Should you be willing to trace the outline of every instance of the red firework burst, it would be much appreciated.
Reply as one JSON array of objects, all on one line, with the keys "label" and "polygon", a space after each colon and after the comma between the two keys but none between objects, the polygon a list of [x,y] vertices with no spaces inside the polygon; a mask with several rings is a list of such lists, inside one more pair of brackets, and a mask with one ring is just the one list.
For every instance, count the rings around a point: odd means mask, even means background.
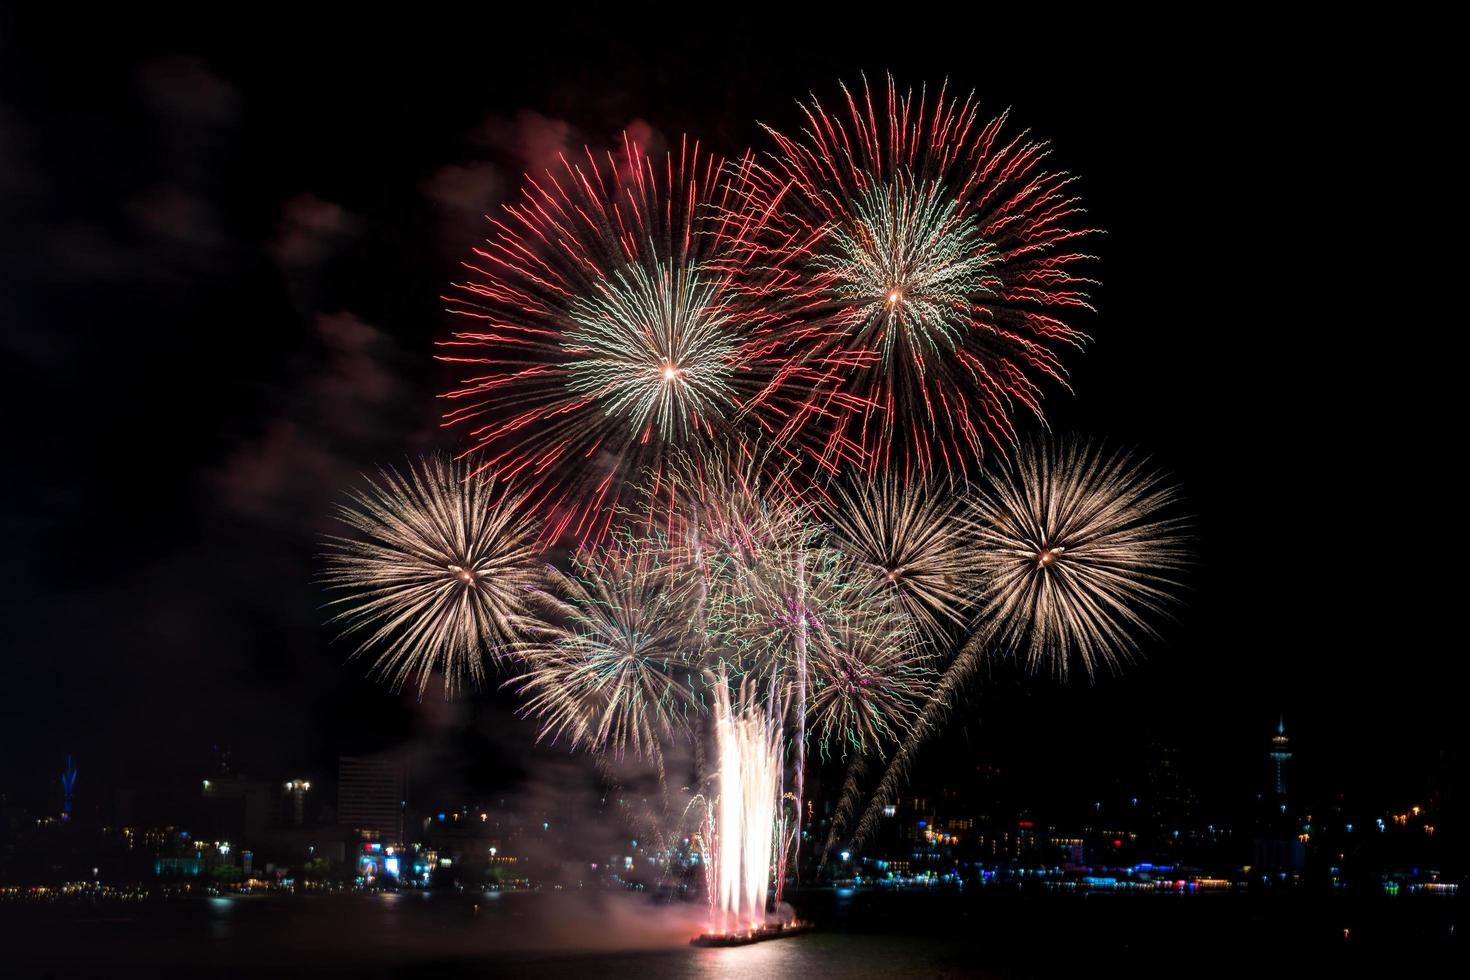
[{"label": "red firework burst", "polygon": [[1076,246],[1097,230],[1076,224],[1084,214],[1069,174],[1046,169],[1049,146],[1022,133],[1005,136],[1006,115],[984,120],[973,97],[900,93],[890,75],[881,112],[865,79],[858,97],[842,86],[846,112],[830,115],[815,99],[801,106],[807,124],[796,138],[766,127],[778,149],[762,163],[748,157],[735,172],[731,188],[746,222],[732,248],[744,272],[740,285],[754,300],[785,314],[782,322],[758,329],[753,347],[769,362],[766,384],[752,401],[788,399],[786,432],[806,429],[819,445],[814,453],[830,467],[857,450],[870,470],[927,471],[940,466],[966,474],[986,447],[1014,445],[1018,407],[1040,416],[1044,384],[1067,385],[1061,350],[1085,345],[1087,335],[1063,319],[1091,307],[1087,290],[1096,283],[1075,271],[1091,257]]},{"label": "red firework burst", "polygon": [[441,345],[439,359],[468,369],[446,399],[445,426],[469,425],[469,456],[521,487],[545,519],[545,540],[597,541],[649,472],[657,483],[673,453],[698,453],[739,441],[754,417],[744,406],[757,387],[746,378],[744,346],[765,315],[730,285],[736,269],[723,248],[737,226],[722,161],[683,141],[678,150],[657,161],[625,138],[621,153],[574,162],[563,157],[559,168],[528,180],[521,195],[492,225],[492,235],[464,266],[470,275],[446,298],[451,313],[467,322]]}]

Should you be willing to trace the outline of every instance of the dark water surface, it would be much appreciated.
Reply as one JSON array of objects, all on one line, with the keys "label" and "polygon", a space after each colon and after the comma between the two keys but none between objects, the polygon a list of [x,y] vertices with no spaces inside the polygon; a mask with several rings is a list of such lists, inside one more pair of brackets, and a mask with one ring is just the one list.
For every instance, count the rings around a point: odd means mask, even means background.
[{"label": "dark water surface", "polygon": [[801,894],[796,906],[821,927],[817,933],[735,949],[688,948],[686,939],[700,927],[701,908],[652,905],[641,896],[588,893],[510,894],[500,896],[400,894],[302,898],[261,896],[184,900],[152,904],[0,905],[0,974],[9,977],[137,976],[568,977],[620,978],[917,977],[1030,977],[1159,973],[1220,976],[1359,975],[1371,969],[1421,967],[1461,960],[1464,950],[1454,928],[1460,900],[1324,895],[1030,895],[978,892],[894,893],[820,890]]}]

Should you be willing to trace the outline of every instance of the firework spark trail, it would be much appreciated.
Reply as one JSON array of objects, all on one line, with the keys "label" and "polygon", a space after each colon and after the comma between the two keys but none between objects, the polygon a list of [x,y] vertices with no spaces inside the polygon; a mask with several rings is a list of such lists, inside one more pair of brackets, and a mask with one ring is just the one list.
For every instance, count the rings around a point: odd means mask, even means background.
[{"label": "firework spark trail", "polygon": [[808,563],[819,555],[839,556],[817,544],[820,534],[813,510],[793,491],[787,468],[766,466],[762,459],[717,452],[704,457],[680,456],[676,462],[679,492],[670,499],[668,532],[680,566],[689,569],[696,581],[700,609],[696,618],[717,652],[721,668],[745,677],[766,678],[764,697],[768,716],[776,725],[791,714],[794,793],[784,794],[784,783],[778,783],[778,798],[793,800],[792,833],[778,820],[776,891],[778,902],[786,884],[784,869],[794,862],[799,848],[805,770],[809,633]]},{"label": "firework spark trail", "polygon": [[719,867],[721,863],[718,848],[717,823],[718,797],[702,793],[692,797],[686,807],[683,819],[687,821],[689,812],[696,809],[701,813],[697,825],[698,829],[693,832],[690,839],[691,849],[697,848],[701,856],[700,864],[705,886],[705,895],[709,908],[708,920],[710,932],[716,931],[720,916],[718,912],[720,889]]},{"label": "firework spark trail", "polygon": [[662,536],[669,541],[677,561],[695,569],[707,580],[720,574],[728,577],[760,568],[772,556],[810,547],[819,534],[815,510],[799,491],[793,467],[743,446],[696,455],[679,452],[665,470],[649,474],[644,483],[642,511],[665,514]]},{"label": "firework spark trail", "polygon": [[859,800],[863,795],[863,785],[868,773],[867,757],[863,755],[855,755],[849,761],[843,785],[833,812],[828,835],[819,859],[819,867],[824,866],[845,832]]},{"label": "firework spark trail", "polygon": [[464,465],[429,456],[402,472],[382,469],[379,480],[349,494],[349,502],[338,509],[338,515],[358,536],[325,538],[325,568],[322,579],[328,589],[343,593],[327,605],[341,608],[329,621],[345,623],[342,637],[362,637],[354,657],[374,648],[381,650],[373,667],[397,689],[416,673],[421,694],[435,671],[442,672],[448,697],[466,680],[476,685],[484,681],[484,656],[502,660],[516,635],[528,588],[535,579],[534,529],[518,498],[506,496],[493,480],[469,475]]},{"label": "firework spark trail", "polygon": [[874,583],[891,593],[937,645],[948,644],[951,631],[962,626],[973,605],[978,566],[974,524],[968,509],[968,496],[950,484],[908,484],[886,473],[875,477],[860,477],[855,484],[839,484],[823,512],[838,545],[872,574]]},{"label": "firework spark trail", "polygon": [[525,487],[530,502],[545,518],[543,541],[571,540],[589,545],[601,540],[641,472],[663,470],[671,451],[702,452],[745,439],[747,426],[758,426],[768,399],[754,410],[742,402],[741,351],[749,332],[767,316],[729,286],[736,266],[722,253],[731,211],[721,161],[684,142],[664,160],[654,160],[625,138],[622,153],[599,159],[589,150],[581,163],[562,158],[561,167],[533,180],[493,224],[492,236],[466,265],[468,276],[445,301],[466,326],[440,345],[439,360],[464,367],[459,385],[446,394],[445,426],[469,426],[475,463]]},{"label": "firework spark trail", "polygon": [[[633,839],[653,842],[652,851],[672,850],[675,834],[670,831],[673,802],[662,768],[657,768],[657,794],[652,805],[644,792],[635,792],[638,786],[630,787],[609,753],[589,753],[603,789],[602,805],[607,806],[610,797],[620,815],[623,826],[632,831]],[[630,802],[630,795],[637,803]]]},{"label": "firework spark trail", "polygon": [[[869,797],[869,802],[851,836],[851,846],[860,847],[871,836],[883,806],[896,799],[897,792],[919,751],[931,735],[939,730],[959,696],[972,678],[984,651],[977,635],[962,648],[933,689],[933,694],[924,704],[885,770],[879,784]],[[828,847],[829,852],[833,841],[840,838],[852,808],[839,806],[834,816]],[[842,803],[848,799],[845,789]]]},{"label": "firework spark trail", "polygon": [[1153,620],[1167,616],[1181,589],[1180,574],[1189,566],[1187,519],[1170,515],[1180,497],[1160,472],[1124,452],[1077,440],[1063,440],[1024,450],[1013,464],[990,469],[985,491],[975,501],[983,582],[977,631],[954,658],[912,730],[891,761],[852,837],[856,843],[868,839],[881,806],[893,797],[923,742],[938,729],[988,650],[1018,653],[1033,671],[1045,666],[1063,676],[1074,652],[1091,678],[1099,664],[1112,668],[1133,654],[1140,639],[1158,636]]},{"label": "firework spark trail", "polygon": [[[799,876],[800,847],[804,817],[803,813],[808,709],[808,678],[810,627],[810,617],[804,613],[799,617],[795,640],[796,660],[795,664],[796,684],[796,720],[797,730],[795,740],[796,761],[794,813],[791,842],[790,861]],[[798,563],[796,603],[799,609],[806,610],[808,597],[807,592],[805,554],[800,554]],[[781,840],[778,893],[783,890],[787,862],[786,835],[782,834]]]},{"label": "firework spark trail", "polygon": [[676,270],[665,266],[652,270],[637,265],[616,271],[593,296],[575,300],[569,315],[575,327],[566,331],[562,349],[577,356],[568,362],[566,385],[571,391],[602,403],[606,415],[627,420],[631,428],[664,440],[690,441],[703,420],[723,417],[733,401],[732,381],[739,334],[731,304],[716,283],[687,268]]},{"label": "firework spark trail", "polygon": [[870,472],[948,469],[967,474],[988,445],[1006,449],[1018,440],[1012,412],[1020,408],[1040,418],[1043,384],[1067,385],[1060,351],[1084,346],[1088,336],[1066,321],[1091,306],[1087,292],[1095,283],[1076,270],[1092,258],[1076,245],[1097,231],[1076,224],[1084,212],[1069,174],[1046,170],[1049,145],[1021,135],[1002,135],[1007,116],[984,120],[973,97],[901,93],[890,76],[881,113],[866,80],[857,94],[842,86],[846,112],[830,113],[814,98],[801,106],[807,125],[795,138],[766,127],[777,148],[764,162],[748,156],[734,171],[731,190],[743,220],[731,249],[741,262],[740,288],[785,317],[781,323],[754,327],[753,347],[774,364],[760,396],[789,401],[787,428],[811,427],[823,459],[832,467],[858,453]]},{"label": "firework spark trail", "polygon": [[715,569],[710,581],[707,630],[721,659],[765,686],[767,700],[797,708],[822,740],[824,756],[835,744],[862,751],[888,737],[884,734],[913,711],[905,706],[925,698],[931,674],[911,615],[849,555],[815,540],[800,539],[798,547],[760,550],[748,563],[743,559]]}]

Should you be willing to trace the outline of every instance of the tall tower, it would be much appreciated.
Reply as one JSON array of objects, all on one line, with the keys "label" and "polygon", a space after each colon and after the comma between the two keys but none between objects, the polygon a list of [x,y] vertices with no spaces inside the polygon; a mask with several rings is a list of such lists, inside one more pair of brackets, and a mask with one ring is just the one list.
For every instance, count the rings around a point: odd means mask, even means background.
[{"label": "tall tower", "polygon": [[66,760],[66,766],[61,775],[62,795],[62,805],[61,820],[69,821],[72,813],[74,789],[77,777],[77,771],[72,755],[67,755]]},{"label": "tall tower", "polygon": [[1271,748],[1269,752],[1273,781],[1273,790],[1276,798],[1285,798],[1287,794],[1286,772],[1287,766],[1292,758],[1292,754],[1289,748],[1289,740],[1284,731],[1284,718],[1279,718],[1275,735],[1271,739]]}]

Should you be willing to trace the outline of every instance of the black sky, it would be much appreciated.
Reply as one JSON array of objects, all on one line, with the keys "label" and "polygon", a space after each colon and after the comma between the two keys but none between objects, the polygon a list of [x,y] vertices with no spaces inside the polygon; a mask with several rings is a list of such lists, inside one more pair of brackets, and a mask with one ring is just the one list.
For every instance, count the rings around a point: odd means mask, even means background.
[{"label": "black sky", "polygon": [[1249,789],[1267,725],[1283,712],[1315,786],[1371,794],[1414,793],[1452,737],[1445,680],[1458,655],[1448,630],[1457,438],[1447,436],[1452,281],[1439,269],[1441,117],[1433,85],[1339,43],[1217,25],[1122,47],[1102,39],[927,20],[841,32],[726,14],[718,30],[650,29],[651,9],[614,28],[434,18],[419,26],[290,21],[241,25],[46,22],[0,14],[0,345],[10,449],[3,495],[4,712],[0,720],[0,793],[40,806],[65,752],[98,784],[192,778],[221,740],[265,776],[328,771],[335,753],[463,728],[469,754],[496,752],[488,700],[453,711],[379,691],[322,629],[312,553],[332,502],[357,473],[439,444],[435,393],[446,385],[429,347],[447,328],[438,298],[491,210],[559,147],[607,146],[628,126],[668,139],[686,130],[727,155],[762,141],[754,120],[796,126],[795,98],[890,69],[905,83],[951,81],[1055,144],[1055,163],[1076,173],[1094,220],[1105,228],[1093,348],[1071,361],[1075,394],[1050,393],[1052,427],[1137,445],[1178,475],[1198,520],[1200,563],[1187,608],[1141,665],[1091,686],[998,674],[939,751],[947,759],[985,752],[1063,784],[1157,737],[1186,747],[1200,780],[1233,794]]}]

